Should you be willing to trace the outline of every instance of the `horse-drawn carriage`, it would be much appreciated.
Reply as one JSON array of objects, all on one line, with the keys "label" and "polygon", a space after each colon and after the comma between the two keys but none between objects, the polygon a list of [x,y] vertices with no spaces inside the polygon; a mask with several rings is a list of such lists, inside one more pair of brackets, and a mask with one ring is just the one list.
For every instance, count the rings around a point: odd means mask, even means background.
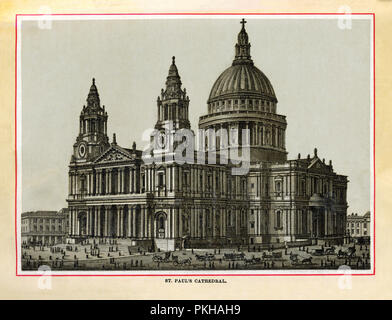
[{"label": "horse-drawn carriage", "polygon": [[171,252],[165,252],[165,255],[163,256],[156,254],[154,255],[152,259],[154,262],[165,263],[170,262]]},{"label": "horse-drawn carriage", "polygon": [[238,261],[245,260],[245,254],[241,252],[242,253],[224,253],[223,260],[230,261]]},{"label": "horse-drawn carriage", "polygon": [[317,248],[315,249],[310,253],[314,256],[323,256],[324,254],[324,249],[322,248]]},{"label": "horse-drawn carriage", "polygon": [[265,260],[269,260],[282,259],[282,252],[278,252],[266,251],[268,252],[263,252],[262,258]]},{"label": "horse-drawn carriage", "polygon": [[195,254],[196,259],[199,261],[211,261],[215,260],[215,255],[211,253],[204,253],[206,254],[202,255]]},{"label": "horse-drawn carriage", "polygon": [[182,265],[191,265],[192,261],[192,259],[193,258],[189,257],[185,259],[180,260],[179,261],[178,256],[172,256],[173,261],[173,265],[175,266]]},{"label": "horse-drawn carriage", "polygon": [[311,256],[307,257],[299,257],[299,255],[298,254],[294,254],[290,253],[290,260],[293,266],[294,265],[299,265],[312,264],[312,258]]},{"label": "horse-drawn carriage", "polygon": [[338,251],[337,258],[343,259],[346,258],[352,258],[356,257],[356,250],[354,245],[353,247],[350,247],[346,249],[348,250],[343,250],[341,249]]},{"label": "horse-drawn carriage", "polygon": [[335,246],[333,246],[325,248],[324,253],[326,255],[332,255],[336,254],[336,250]]},{"label": "horse-drawn carriage", "polygon": [[260,264],[262,263],[262,259],[260,258],[253,257],[250,259],[246,259],[245,257],[245,261],[244,259],[246,265],[251,265]]}]

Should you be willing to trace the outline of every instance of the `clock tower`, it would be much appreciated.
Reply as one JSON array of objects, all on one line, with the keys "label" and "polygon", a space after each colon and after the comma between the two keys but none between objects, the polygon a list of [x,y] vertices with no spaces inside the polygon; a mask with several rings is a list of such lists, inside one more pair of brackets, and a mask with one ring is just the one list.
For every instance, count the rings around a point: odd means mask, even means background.
[{"label": "clock tower", "polygon": [[79,135],[77,137],[76,142],[73,146],[74,151],[73,153],[72,160],[79,161],[89,161],[95,158],[99,155],[106,149],[109,147],[109,141],[107,135],[107,113],[105,110],[105,106],[101,107],[100,100],[97,88],[95,84],[95,79],[93,78],[89,93],[87,99],[87,106],[84,105],[80,115]]}]

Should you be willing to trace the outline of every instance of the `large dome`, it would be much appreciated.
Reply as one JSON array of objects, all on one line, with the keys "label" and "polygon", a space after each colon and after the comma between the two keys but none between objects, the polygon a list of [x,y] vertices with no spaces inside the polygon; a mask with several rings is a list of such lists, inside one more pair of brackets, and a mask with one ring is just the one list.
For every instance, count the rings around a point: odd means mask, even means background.
[{"label": "large dome", "polygon": [[227,98],[233,95],[237,96],[242,95],[258,99],[263,99],[275,102],[277,101],[273,88],[270,82],[263,72],[261,71],[251,63],[242,63],[238,64],[235,64],[225,70],[218,78],[215,82],[211,90],[208,103]]},{"label": "large dome", "polygon": [[[251,59],[249,38],[244,26],[246,21],[242,19],[242,28],[238,35],[238,40],[235,46],[235,57],[231,66],[222,72],[212,87],[207,103],[208,113],[199,118],[199,128],[205,130],[212,130],[216,132],[216,140],[209,141],[209,137],[205,143],[207,148],[215,148],[220,151],[238,147],[238,144],[249,147],[250,162],[254,163],[260,161],[279,162],[287,160],[287,153],[285,149],[285,132],[287,125],[285,116],[277,114],[277,99],[273,87],[265,74],[256,67]],[[224,131],[228,135],[225,139]]]}]

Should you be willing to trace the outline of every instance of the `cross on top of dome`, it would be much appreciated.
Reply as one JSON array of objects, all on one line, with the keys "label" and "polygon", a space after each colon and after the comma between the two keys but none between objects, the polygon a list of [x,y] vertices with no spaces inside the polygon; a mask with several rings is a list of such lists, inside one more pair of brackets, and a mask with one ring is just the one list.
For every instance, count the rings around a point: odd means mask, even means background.
[{"label": "cross on top of dome", "polygon": [[247,21],[243,18],[240,22],[242,26],[241,30],[238,35],[238,41],[236,45],[235,46],[235,58],[233,62],[233,65],[238,64],[253,64],[253,61],[251,60],[250,51],[250,44],[248,40],[248,35],[245,29],[245,23],[247,23]]},{"label": "cross on top of dome", "polygon": [[245,27],[245,23],[247,23],[247,21],[243,18],[240,23],[242,24],[242,29],[246,28]]}]

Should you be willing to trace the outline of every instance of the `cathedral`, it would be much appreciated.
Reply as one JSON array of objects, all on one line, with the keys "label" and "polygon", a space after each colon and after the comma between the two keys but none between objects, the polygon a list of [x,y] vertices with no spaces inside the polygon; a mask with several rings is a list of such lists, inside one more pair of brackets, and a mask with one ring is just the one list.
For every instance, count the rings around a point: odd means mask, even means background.
[{"label": "cathedral", "polygon": [[[94,79],[79,118],[80,124],[69,167],[69,187],[67,200],[69,211],[69,237],[76,240],[91,237],[126,238],[139,245],[151,245],[168,251],[179,247],[206,248],[246,245],[266,245],[316,240],[342,241],[345,233],[347,205],[346,196],[348,177],[334,173],[332,162],[320,159],[316,149],[309,155],[288,160],[285,143],[286,117],[277,113],[277,98],[269,79],[254,65],[250,51],[251,47],[245,27],[246,21],[242,20],[242,26],[235,47],[235,56],[231,66],[222,72],[213,85],[207,103],[207,113],[199,118],[199,132],[214,133],[202,138],[201,147],[186,157],[187,161],[178,161],[172,156],[181,141],[172,141],[177,131],[186,130],[196,137],[190,126],[189,115],[190,99],[183,85],[173,56],[165,85],[157,99],[157,116],[150,145],[158,144],[146,154],[137,148],[135,142],[130,148],[117,145],[115,134],[110,143],[107,133],[108,110],[102,105]],[[233,171],[234,164],[223,161],[234,147],[245,147],[248,153],[246,174],[239,174]],[[195,161],[196,157],[206,159],[212,154],[216,155],[218,161],[211,163],[207,161]],[[229,132],[227,140],[223,138],[222,132]],[[237,140],[231,135],[238,132]]]}]

